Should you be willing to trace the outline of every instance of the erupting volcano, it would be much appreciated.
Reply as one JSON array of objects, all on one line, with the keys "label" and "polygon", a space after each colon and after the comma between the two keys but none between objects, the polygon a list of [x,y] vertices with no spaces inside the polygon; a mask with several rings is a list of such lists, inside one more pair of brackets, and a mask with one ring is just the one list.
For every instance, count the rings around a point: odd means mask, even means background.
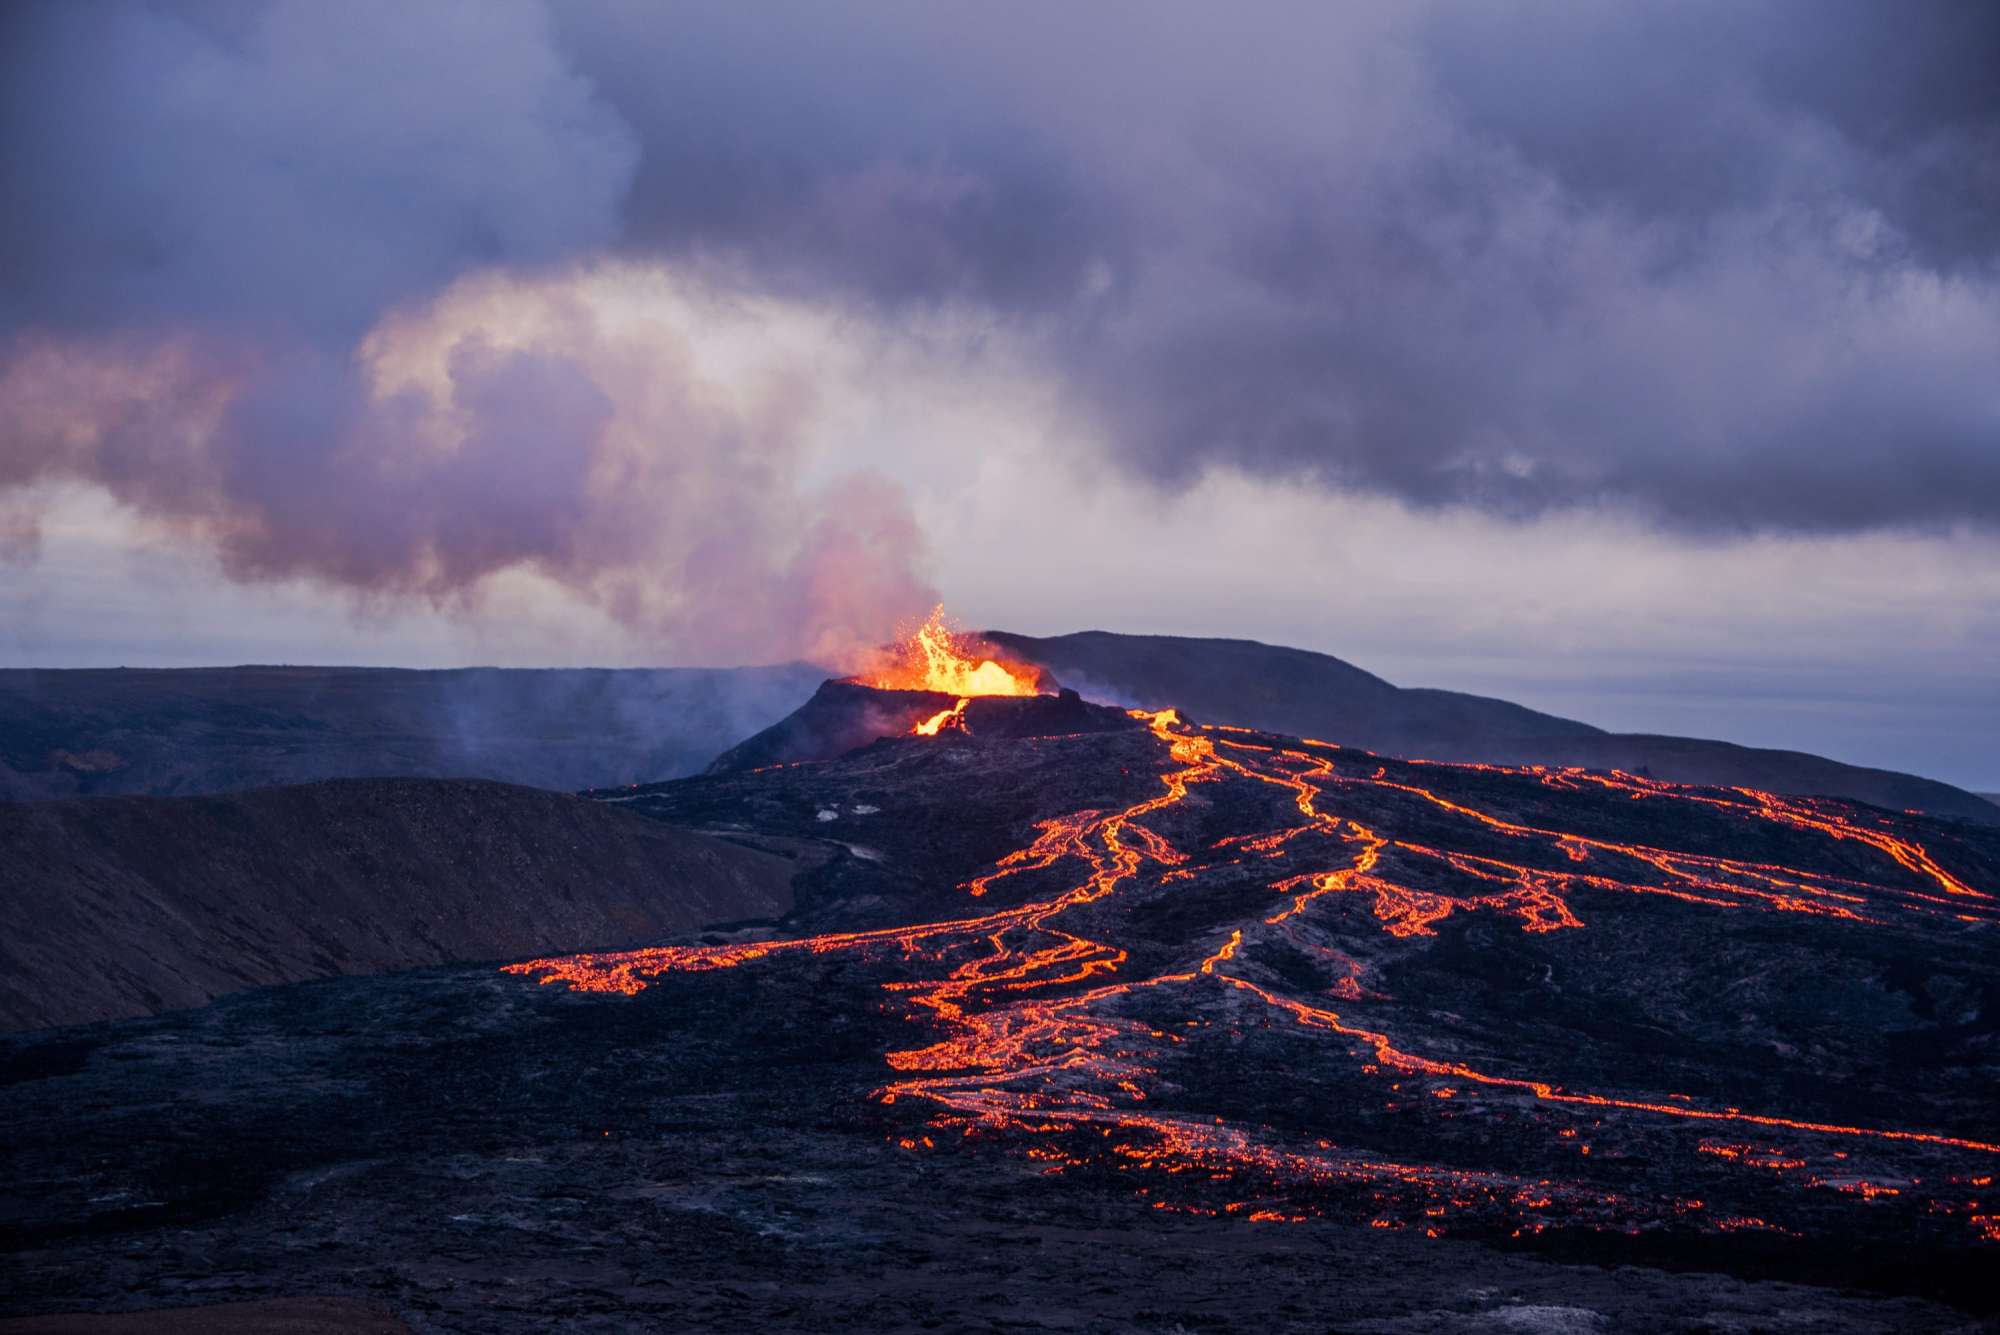
[{"label": "erupting volcano", "polygon": [[[2000,833],[1982,825],[1753,788],[1690,788],[1613,770],[1434,763],[1056,694],[958,695],[830,680],[795,714],[729,751],[703,776],[597,793],[619,820],[658,820],[791,870],[777,918],[730,918],[671,943],[287,988],[91,1035],[0,1050],[0,1073],[31,1072],[0,1116],[0,1167],[22,1185],[0,1235],[42,1239],[20,1268],[47,1301],[116,1303],[127,1273],[198,1274],[219,1254],[340,1293],[360,1267],[404,1266],[440,1306],[627,1322],[635,1300],[679,1321],[803,1330],[998,1326],[1086,1301],[1090,1328],[1157,1330],[1129,1319],[1136,1293],[1181,1324],[1276,1331],[1550,1328],[1485,1319],[1583,1306],[1611,1315],[1558,1328],[1959,1330],[1965,1309],[1993,1311],[2000,1135],[1992,1094],[2000,1068]],[[1031,678],[951,637],[948,680]],[[176,1134],[133,1139],[132,1109],[165,1107]]]},{"label": "erupting volcano", "polygon": [[1122,710],[1085,703],[1074,691],[1059,689],[1044,670],[991,649],[978,637],[950,628],[941,605],[911,634],[878,652],[870,666],[850,678],[826,681],[806,704],[786,718],[723,753],[708,767],[711,774],[830,759],[884,738],[907,735],[934,737],[946,732],[1019,737],[1124,729],[1136,726]]},{"label": "erupting volcano", "polygon": [[2000,1335],[2000,393],[2000,3],[1071,5],[737,4],[18,0],[4,8],[6,240],[0,251],[0,1333],[299,1328],[334,1335],[752,1330],[761,1335],[1654,1335]]}]

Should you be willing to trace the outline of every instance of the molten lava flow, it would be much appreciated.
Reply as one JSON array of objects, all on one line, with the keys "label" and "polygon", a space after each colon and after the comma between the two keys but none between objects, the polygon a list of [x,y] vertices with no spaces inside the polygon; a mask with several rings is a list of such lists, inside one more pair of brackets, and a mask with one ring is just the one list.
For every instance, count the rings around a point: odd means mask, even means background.
[{"label": "molten lava flow", "polygon": [[[1930,922],[1972,932],[2000,925],[2000,902],[1906,835],[1857,810],[1747,790],[1692,790],[1624,774],[1391,762],[1323,743],[1183,724],[1173,712],[1139,713],[1163,752],[1159,792],[1117,811],[1084,810],[1038,823],[1035,838],[960,887],[972,897],[1009,895],[1019,902],[982,916],[784,941],[573,956],[507,967],[584,990],[636,993],[648,977],[847,951],[883,964],[883,988],[930,1025],[926,1043],[885,1054],[893,1076],[876,1097],[928,1104],[931,1132],[1008,1137],[1051,1173],[1087,1166],[1127,1173],[1156,1208],[1281,1221],[1338,1207],[1381,1227],[1420,1227],[1434,1237],[1454,1215],[1531,1234],[1556,1223],[1623,1229],[1653,1226],[1788,1230],[1716,1201],[1737,1188],[1711,1179],[1697,1198],[1656,1201],[1605,1189],[1601,1179],[1432,1166],[1205,1113],[1174,1066],[1191,1047],[1226,1043],[1228,1073],[1248,1041],[1287,1045],[1284,1065],[1368,1094],[1369,1115],[1447,1129],[1455,1117],[1508,1126],[1575,1163],[1604,1164],[1590,1142],[1634,1123],[1648,1156],[1675,1156],[1698,1171],[1830,1189],[1881,1210],[1921,1198],[1931,1217],[1963,1217],[1976,1237],[2000,1243],[2000,1214],[1956,1184],[1990,1185],[2000,1141],[1916,1128],[1736,1106],[1655,1087],[1574,1089],[1556,1074],[1461,1041],[1426,1039],[1422,1016],[1385,993],[1378,964],[1408,960],[1458,915],[1488,914],[1555,945],[1640,898],[1685,914],[1805,914],[1840,932],[1903,931]],[[1495,814],[1463,795],[1489,778],[1514,785],[1514,809],[1547,810],[1519,793],[1686,804],[1697,851]],[[1167,838],[1227,810],[1278,813],[1280,820],[1182,848]],[[1138,928],[1192,894],[1201,909],[1176,936]],[[962,716],[967,691],[916,729],[932,735]],[[1759,856],[1724,857],[1717,835],[1739,836]],[[1430,773],[1459,776],[1451,798],[1436,790]],[[1974,1173],[1937,1172],[1970,1160]]]},{"label": "molten lava flow", "polygon": [[961,696],[951,708],[940,711],[926,719],[915,724],[912,729],[913,735],[934,736],[947,727],[963,727],[962,718],[969,699]]},{"label": "molten lava flow", "polygon": [[949,628],[941,603],[911,635],[882,653],[880,660],[855,677],[859,683],[879,689],[935,692],[962,697],[985,696],[1029,696],[1038,693],[1040,670],[1026,664],[1004,664],[981,647],[975,638]]}]

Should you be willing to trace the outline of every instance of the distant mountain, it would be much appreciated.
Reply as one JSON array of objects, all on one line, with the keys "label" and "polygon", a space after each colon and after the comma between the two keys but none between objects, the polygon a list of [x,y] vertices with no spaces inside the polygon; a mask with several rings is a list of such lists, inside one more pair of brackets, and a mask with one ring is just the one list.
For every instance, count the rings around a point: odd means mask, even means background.
[{"label": "distant mountain", "polygon": [[717,753],[805,702],[826,672],[796,664],[742,669],[527,670],[485,669],[430,671],[367,668],[253,667],[153,670],[0,670],[0,798],[17,800],[105,794],[196,794],[344,777],[402,776],[483,778],[565,791],[669,778],[696,772]]},{"label": "distant mountain", "polygon": [[1898,810],[1916,810],[1992,824],[2000,822],[2000,807],[1964,790],[1918,776],[1850,765],[1803,753],[1747,747],[1711,740],[1614,733],[1496,699],[1442,690],[1401,688],[1332,656],[1252,641],[1129,635],[1092,631],[1042,639],[993,630],[985,634],[995,645],[1047,669],[1088,697],[1148,708],[1174,706],[1197,718],[1328,740],[1393,756],[1500,764],[1545,764],[1631,771],[1674,782],[1719,786],[1745,786],[1791,794],[1834,796]]},{"label": "distant mountain", "polygon": [[[757,738],[812,698],[827,672],[809,664],[757,668],[573,670],[250,667],[158,670],[0,670],[0,799],[29,800],[83,795],[212,793],[344,777],[402,776],[483,778],[566,791],[641,783],[839,751],[873,738],[850,714],[818,708],[788,725],[794,732]],[[1090,700],[1183,710],[1193,717],[1315,736],[1402,757],[1625,769],[1675,781],[1830,796],[1993,823],[2000,820],[2000,805],[1940,782],[1806,755],[1705,740],[1615,733],[1496,699],[1442,690],[1402,688],[1329,655],[1247,641],[1126,635],[1094,631],[1043,639],[990,631],[994,643],[1045,668]],[[796,730],[838,722],[840,746]],[[899,711],[880,733],[904,732],[910,724]]]},{"label": "distant mountain", "polygon": [[490,782],[398,779],[335,781],[228,796],[0,803],[0,1030],[54,1026],[182,1008],[248,987],[589,947],[640,944],[716,922],[777,916],[791,908],[791,860],[636,817],[616,805]]}]

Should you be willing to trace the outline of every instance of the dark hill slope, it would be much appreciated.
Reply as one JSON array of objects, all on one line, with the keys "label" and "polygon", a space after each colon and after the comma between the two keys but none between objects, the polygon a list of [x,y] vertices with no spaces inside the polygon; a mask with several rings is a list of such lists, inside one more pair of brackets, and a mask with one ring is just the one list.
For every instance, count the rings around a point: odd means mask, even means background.
[{"label": "dark hill slope", "polygon": [[1790,794],[1832,796],[1899,811],[1914,811],[2000,825],[2000,809],[1952,785],[1900,772],[1846,764],[1808,753],[1743,746],[1723,741],[1647,734],[1606,734],[1601,737],[1536,739],[1512,750],[1504,742],[1491,748],[1491,763],[1550,764],[1642,772],[1673,782],[1708,786],[1747,787]]},{"label": "dark hill slope", "polygon": [[641,819],[613,805],[482,781],[376,780],[331,782],[224,797],[87,799],[0,806],[0,1029],[53,1026],[188,1007],[245,987],[585,947],[640,943],[719,921],[776,915],[789,909],[791,864],[782,858]]},{"label": "dark hill slope", "polygon": [[804,665],[739,669],[473,669],[438,671],[366,668],[256,667],[147,670],[0,670],[0,798],[26,800],[88,795],[209,793],[334,778],[389,776],[484,778],[564,791],[668,778],[697,771],[718,752],[781,717],[809,697],[825,671]]},{"label": "dark hill slope", "polygon": [[1495,699],[1441,690],[1400,688],[1332,656],[1250,641],[1130,635],[1091,631],[1043,639],[992,630],[986,638],[1081,689],[1084,695],[1150,708],[1177,707],[1198,718],[1323,739],[1394,756],[1500,764],[1546,764],[1644,772],[1666,781],[1719,786],[1748,786],[1790,794],[1831,796],[1878,805],[2000,825],[2000,808],[1952,785],[1892,771],[1849,765],[1808,754],[1748,747],[1712,740],[1613,733]]},{"label": "dark hill slope", "polygon": [[[716,774],[788,764],[832,759],[882,738],[907,735],[916,724],[954,706],[955,696],[933,692],[881,690],[843,680],[829,680],[799,709],[719,756],[704,772]],[[1023,697],[985,696],[970,699],[951,723],[971,735],[988,738],[1040,737],[1095,732],[1131,730],[1141,726],[1123,710],[1085,702],[1076,691],[1064,689],[1058,694]]]}]

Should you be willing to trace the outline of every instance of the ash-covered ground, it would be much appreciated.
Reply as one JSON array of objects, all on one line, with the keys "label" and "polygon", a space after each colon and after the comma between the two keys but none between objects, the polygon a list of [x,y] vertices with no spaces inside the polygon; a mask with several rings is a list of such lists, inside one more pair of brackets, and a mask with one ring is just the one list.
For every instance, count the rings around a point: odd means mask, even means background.
[{"label": "ash-covered ground", "polygon": [[655,950],[285,987],[175,1015],[23,1037],[0,1048],[8,1312],[82,1311],[314,1293],[374,1297],[429,1330],[688,1328],[1094,1330],[1946,1330],[1973,1327],[1994,1305],[2000,991],[1993,982],[2000,840],[1972,826],[1729,790],[1683,790],[1615,776],[1426,765],[1160,718],[1122,733],[994,740],[960,734],[886,741],[840,759],[615,793],[637,812],[751,841],[811,842],[825,859],[799,878],[794,915]]}]

